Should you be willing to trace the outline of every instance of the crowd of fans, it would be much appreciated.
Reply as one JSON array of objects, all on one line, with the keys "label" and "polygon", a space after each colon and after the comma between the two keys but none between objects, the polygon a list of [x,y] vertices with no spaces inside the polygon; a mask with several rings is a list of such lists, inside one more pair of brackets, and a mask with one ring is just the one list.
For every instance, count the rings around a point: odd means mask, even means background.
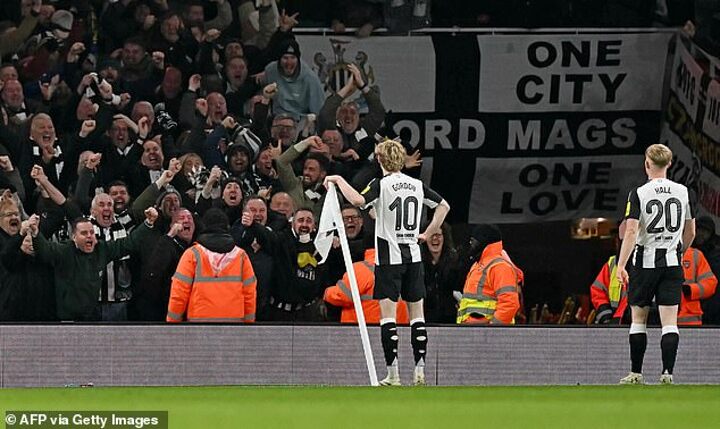
[{"label": "crowd of fans", "polygon": [[[2,100],[0,127],[0,319],[7,321],[104,320],[166,321],[171,283],[182,254],[196,241],[211,246],[237,245],[249,255],[257,282],[256,319],[275,321],[339,320],[341,309],[323,300],[325,289],[339,281],[346,272],[339,248],[332,250],[326,264],[320,265],[312,242],[326,190],[322,182],[327,174],[340,174],[360,189],[381,172],[372,154],[386,113],[377,91],[369,86],[363,69],[348,64],[346,85],[326,98],[325,86],[304,59],[292,31],[299,17],[277,7],[274,0],[236,3],[225,0],[180,2],[123,0],[104,2],[62,1],[45,4],[18,0],[19,22],[4,22],[1,35],[0,96]],[[446,229],[427,242],[428,321],[455,322],[456,301],[452,293],[460,290],[470,264],[459,259]],[[373,244],[373,225],[368,213],[344,205],[342,214],[355,261],[362,261]],[[420,165],[417,153],[407,157],[408,169]],[[356,97],[361,97],[368,111],[361,119]],[[204,16],[211,5],[215,16]]]},{"label": "crowd of fans", "polygon": [[[341,249],[335,246],[324,265],[319,263],[313,242],[326,190],[322,182],[327,175],[340,174],[359,191],[382,172],[373,156],[376,142],[389,132],[383,128],[385,107],[360,66],[347,64],[345,86],[330,92],[305,60],[292,32],[300,19],[290,0],[278,7],[277,1],[67,0],[62,1],[10,0],[2,5],[6,20],[0,22],[0,316],[1,321],[163,321],[167,319],[171,285],[181,257],[195,241],[211,248],[226,249],[237,246],[247,252],[256,282],[254,321],[353,321]],[[474,230],[468,243],[455,247],[448,224],[422,244],[426,286],[425,315],[429,323],[456,323],[468,272],[482,275],[482,266],[476,266],[486,246],[502,240],[499,231]],[[401,19],[403,25],[424,26],[430,23],[430,2],[424,0],[338,1],[337,15],[325,15],[328,3],[319,1],[308,18],[339,31],[351,25],[363,33],[379,25],[388,25],[401,9],[418,19]],[[370,214],[348,204],[342,206],[342,216],[355,265],[368,268],[373,254],[373,220]],[[509,311],[504,306],[505,324],[521,309],[518,287]],[[371,269],[360,284],[364,297],[371,296],[373,278]],[[406,157],[407,170],[420,165],[418,152]],[[376,22],[359,12],[363,8],[379,15]],[[521,271],[511,264],[516,282],[522,283]],[[368,108],[362,117],[358,103]]]}]

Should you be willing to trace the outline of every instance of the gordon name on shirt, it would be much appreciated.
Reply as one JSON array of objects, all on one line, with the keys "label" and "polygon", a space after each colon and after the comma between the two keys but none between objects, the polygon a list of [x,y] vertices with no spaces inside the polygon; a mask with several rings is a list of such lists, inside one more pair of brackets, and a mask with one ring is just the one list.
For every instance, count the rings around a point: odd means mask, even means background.
[{"label": "gordon name on shirt", "polygon": [[393,184],[392,187],[393,190],[396,191],[404,189],[405,190],[416,191],[416,188],[414,184],[403,182],[398,182],[400,183]]}]

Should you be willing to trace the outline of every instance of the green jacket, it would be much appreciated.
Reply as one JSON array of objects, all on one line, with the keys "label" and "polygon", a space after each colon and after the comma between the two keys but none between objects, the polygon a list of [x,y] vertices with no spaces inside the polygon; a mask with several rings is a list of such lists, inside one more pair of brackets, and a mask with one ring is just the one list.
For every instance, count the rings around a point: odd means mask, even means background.
[{"label": "green jacket", "polygon": [[143,241],[144,237],[150,233],[150,228],[144,223],[137,227],[128,237],[109,242],[99,241],[92,253],[85,253],[76,248],[74,242],[70,241],[61,243],[49,242],[40,233],[32,240],[36,254],[40,260],[53,266],[56,292],[57,314],[60,320],[87,320],[92,318],[99,299],[101,287],[106,266],[109,262],[123,257],[137,249],[138,243]]}]

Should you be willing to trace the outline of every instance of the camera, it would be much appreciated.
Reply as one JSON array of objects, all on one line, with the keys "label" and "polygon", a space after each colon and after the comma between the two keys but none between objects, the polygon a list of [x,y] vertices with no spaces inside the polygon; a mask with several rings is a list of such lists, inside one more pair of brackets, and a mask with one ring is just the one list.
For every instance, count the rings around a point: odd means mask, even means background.
[{"label": "camera", "polygon": [[154,106],[154,110],[156,118],[156,121],[163,130],[167,132],[172,132],[178,127],[178,123],[172,117],[165,109],[165,103],[159,103]]}]

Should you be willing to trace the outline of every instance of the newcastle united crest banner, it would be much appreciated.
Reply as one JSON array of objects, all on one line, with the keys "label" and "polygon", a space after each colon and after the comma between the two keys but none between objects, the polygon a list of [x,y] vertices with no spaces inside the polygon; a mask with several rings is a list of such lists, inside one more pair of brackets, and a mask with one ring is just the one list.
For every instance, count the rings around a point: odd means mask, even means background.
[{"label": "newcastle united crest banner", "polygon": [[431,36],[354,38],[350,37],[300,36],[298,41],[329,92],[341,87],[348,76],[344,64],[356,63],[372,86],[378,90],[389,113],[385,123],[409,145],[421,151],[424,165],[416,174],[450,201],[452,221],[511,223],[565,220],[580,217],[619,217],[630,189],[643,182],[643,152],[649,144],[659,141],[663,84],[670,33],[599,33],[591,34],[534,33],[506,34],[436,34]]}]

